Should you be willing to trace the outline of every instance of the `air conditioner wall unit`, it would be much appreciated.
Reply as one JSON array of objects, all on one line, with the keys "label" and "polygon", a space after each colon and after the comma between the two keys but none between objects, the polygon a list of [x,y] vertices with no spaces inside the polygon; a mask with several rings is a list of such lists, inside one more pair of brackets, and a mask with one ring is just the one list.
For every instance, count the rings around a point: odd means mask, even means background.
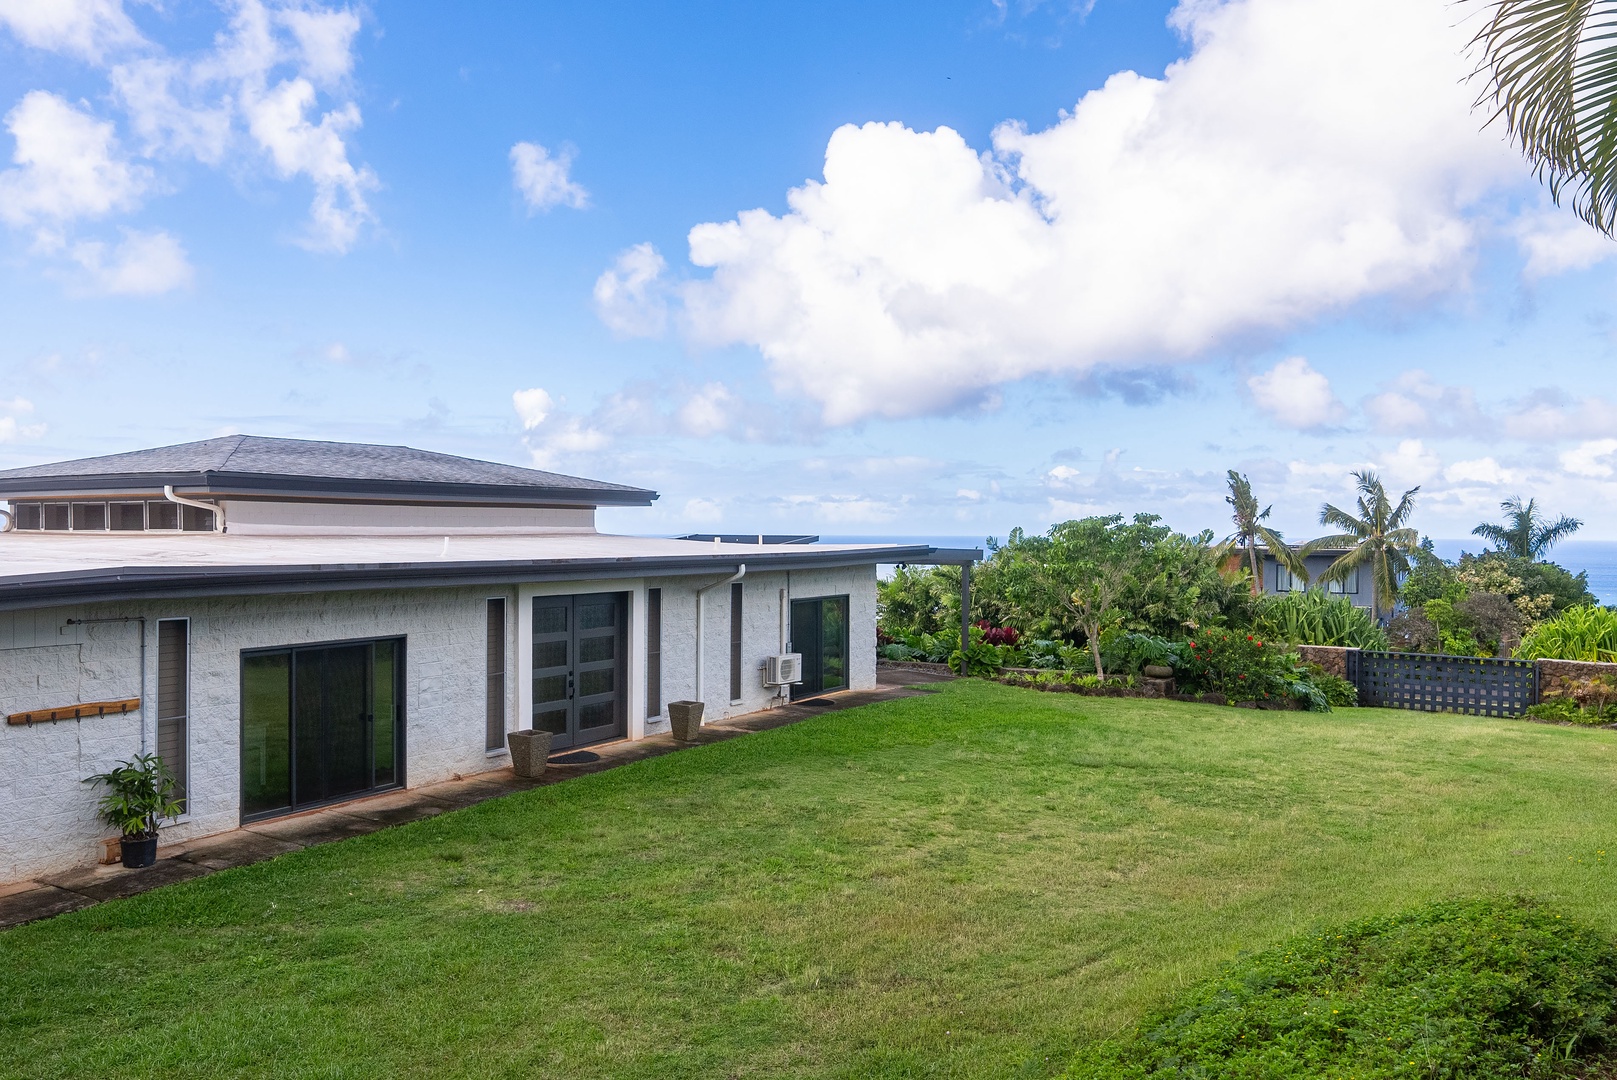
[{"label": "air conditioner wall unit", "polygon": [[802,682],[802,657],[798,652],[767,657],[765,668],[765,686],[777,686],[794,684]]}]

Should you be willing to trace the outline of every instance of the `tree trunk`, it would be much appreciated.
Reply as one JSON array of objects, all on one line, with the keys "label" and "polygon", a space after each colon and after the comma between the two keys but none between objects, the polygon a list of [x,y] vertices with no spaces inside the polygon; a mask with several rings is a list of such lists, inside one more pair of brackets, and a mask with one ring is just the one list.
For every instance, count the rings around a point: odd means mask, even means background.
[{"label": "tree trunk", "polygon": [[1095,668],[1098,677],[1104,679],[1104,673],[1098,639],[1099,635],[1099,622],[1092,624],[1086,624],[1084,628],[1090,647]]}]

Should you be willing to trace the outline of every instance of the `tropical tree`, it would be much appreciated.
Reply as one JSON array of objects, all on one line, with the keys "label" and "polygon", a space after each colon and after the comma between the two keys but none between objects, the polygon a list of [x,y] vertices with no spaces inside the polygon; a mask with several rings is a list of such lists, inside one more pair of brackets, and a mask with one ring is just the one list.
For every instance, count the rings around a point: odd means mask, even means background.
[{"label": "tropical tree", "polygon": [[1517,558],[1538,560],[1557,542],[1581,528],[1582,521],[1565,515],[1550,523],[1537,509],[1535,500],[1530,499],[1524,504],[1517,495],[1500,503],[1505,519],[1504,524],[1481,523],[1472,530],[1472,534],[1485,538],[1501,552]]},{"label": "tropical tree", "polygon": [[1021,610],[1060,612],[1085,635],[1098,675],[1105,675],[1100,647],[1101,633],[1121,623],[1127,614],[1120,604],[1151,544],[1160,537],[1155,515],[1136,515],[1130,523],[1121,514],[1062,522],[1052,527],[1044,537],[1026,536],[1015,530],[1006,549],[1013,552],[1005,569],[1008,599]]},{"label": "tropical tree", "polygon": [[1220,559],[1235,551],[1241,551],[1251,572],[1251,591],[1256,596],[1262,589],[1262,556],[1258,547],[1260,543],[1287,569],[1306,584],[1308,577],[1304,560],[1283,538],[1279,532],[1265,524],[1272,510],[1272,505],[1259,510],[1259,504],[1252,491],[1248,478],[1234,470],[1228,470],[1227,481],[1230,493],[1224,500],[1232,507],[1232,519],[1237,529],[1214,549]]},{"label": "tropical tree", "polygon": [[1617,0],[1471,0],[1486,4],[1488,16],[1472,41],[1482,52],[1478,74],[1486,83],[1477,105],[1491,108],[1558,203],[1564,191],[1573,190],[1573,207],[1580,217],[1610,237],[1617,225]]},{"label": "tropical tree", "polygon": [[1320,513],[1320,524],[1336,527],[1340,532],[1318,538],[1303,545],[1303,555],[1325,549],[1347,548],[1320,576],[1325,581],[1343,581],[1354,569],[1369,566],[1372,611],[1378,618],[1383,610],[1390,610],[1402,576],[1410,570],[1409,558],[1419,550],[1419,532],[1408,525],[1418,487],[1405,491],[1396,505],[1390,500],[1379,477],[1372,471],[1353,472],[1359,494],[1356,515],[1326,503]]}]

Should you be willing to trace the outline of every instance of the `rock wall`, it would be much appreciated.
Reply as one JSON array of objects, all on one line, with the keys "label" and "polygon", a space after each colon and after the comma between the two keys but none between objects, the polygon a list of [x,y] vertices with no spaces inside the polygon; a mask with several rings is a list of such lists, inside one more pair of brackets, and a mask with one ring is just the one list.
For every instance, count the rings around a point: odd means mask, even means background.
[{"label": "rock wall", "polygon": [[1343,647],[1319,646],[1309,646],[1305,645],[1296,647],[1298,652],[1305,663],[1317,664],[1327,672],[1343,678],[1347,678],[1347,666],[1346,657],[1350,649]]},{"label": "rock wall", "polygon": [[1564,695],[1570,682],[1595,677],[1617,675],[1617,664],[1545,659],[1537,661],[1540,699]]}]

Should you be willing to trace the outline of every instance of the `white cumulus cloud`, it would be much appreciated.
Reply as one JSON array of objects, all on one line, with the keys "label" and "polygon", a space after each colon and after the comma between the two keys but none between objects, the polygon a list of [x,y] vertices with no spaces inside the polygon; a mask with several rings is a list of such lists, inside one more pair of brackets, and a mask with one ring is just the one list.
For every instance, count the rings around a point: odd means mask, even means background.
[{"label": "white cumulus cloud", "polygon": [[681,406],[677,415],[679,426],[684,433],[700,438],[705,438],[728,430],[735,422],[740,402],[736,395],[720,382],[705,384]]},{"label": "white cumulus cloud", "polygon": [[575,154],[571,147],[564,147],[553,156],[544,146],[531,142],[517,142],[510,151],[514,185],[523,197],[531,213],[545,211],[557,206],[583,208],[588,203],[588,195],[584,188],[570,178],[570,170]]},{"label": "white cumulus cloud", "polygon": [[204,50],[174,54],[140,35],[117,0],[0,0],[0,24],[25,45],[84,58],[107,75],[107,100],[122,110],[140,152],[151,164],[133,164],[119,154],[111,123],[97,120],[48,91],[31,91],[9,116],[19,167],[0,177],[0,219],[14,225],[44,218],[92,217],[133,208],[152,186],[153,168],[167,159],[188,157],[213,167],[264,161],[280,179],[305,179],[313,189],[308,221],[293,239],[312,250],[347,252],[374,217],[367,195],[380,185],[373,171],[351,159],[349,141],[363,120],[348,83],[354,64],[354,40],[362,22],[358,10],[303,0],[239,0],[223,5],[229,21]]},{"label": "white cumulus cloud", "polygon": [[116,295],[155,295],[191,285],[194,274],[184,249],[178,240],[165,231],[145,232],[125,229],[121,242],[111,245],[98,241],[82,241],[71,246],[71,257],[86,273],[93,291]]},{"label": "white cumulus cloud", "polygon": [[0,0],[0,23],[23,43],[35,48],[68,54],[95,63],[111,51],[142,44],[144,39],[122,8],[121,0]]},{"label": "white cumulus cloud", "polygon": [[542,388],[532,388],[513,392],[513,404],[525,430],[531,430],[542,424],[550,414],[554,406],[554,402],[550,394]]},{"label": "white cumulus cloud", "polygon": [[1257,406],[1283,425],[1301,430],[1322,427],[1340,420],[1344,414],[1344,409],[1334,393],[1328,377],[1313,368],[1304,357],[1292,357],[1281,361],[1268,371],[1248,378],[1247,385]]},{"label": "white cumulus cloud", "polygon": [[1614,475],[1612,459],[1617,452],[1617,439],[1611,438],[1584,441],[1576,447],[1561,454],[1559,460],[1564,470],[1575,475],[1593,478],[1608,478]]},{"label": "white cumulus cloud", "polygon": [[0,220],[17,227],[46,223],[57,225],[79,218],[94,218],[135,206],[151,182],[150,170],[130,162],[120,151],[112,123],[99,119],[52,93],[32,90],[6,115],[5,126],[15,140],[14,167],[0,173]]},{"label": "white cumulus cloud", "polygon": [[1500,185],[1525,185],[1524,170],[1497,130],[1479,131],[1463,50],[1468,34],[1442,0],[1182,0],[1172,21],[1192,42],[1192,53],[1159,78],[1117,73],[1045,131],[1001,124],[984,154],[949,128],[918,132],[895,122],[840,127],[828,140],[823,177],[788,192],[786,213],[752,210],[690,230],[690,260],[713,273],[684,292],[690,331],[698,342],[754,344],[768,362],[778,389],[816,401],[828,423],[933,412],[982,398],[996,384],[1036,374],[1082,374],[1103,363],[1184,361],[1246,334],[1278,333],[1371,296],[1423,296],[1462,281],[1475,238],[1468,212]]},{"label": "white cumulus cloud", "polygon": [[667,263],[653,245],[644,242],[621,252],[612,267],[599,276],[592,291],[597,315],[614,333],[625,337],[654,336],[663,332],[667,319],[667,303],[661,279]]},{"label": "white cumulus cloud", "polygon": [[1452,483],[1494,485],[1513,482],[1513,474],[1504,468],[1491,456],[1481,458],[1456,462],[1444,470],[1444,478]]}]

